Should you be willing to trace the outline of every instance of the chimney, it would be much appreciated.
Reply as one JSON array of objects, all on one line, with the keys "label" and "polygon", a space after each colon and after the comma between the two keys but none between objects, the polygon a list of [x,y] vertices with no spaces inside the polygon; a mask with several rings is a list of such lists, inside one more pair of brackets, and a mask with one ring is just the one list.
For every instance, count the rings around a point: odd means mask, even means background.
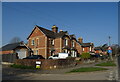
[{"label": "chimney", "polygon": [[58,32],[58,27],[55,26],[57,25],[53,25],[52,27],[52,31],[56,33]]},{"label": "chimney", "polygon": [[81,37],[79,37],[78,40],[80,43],[83,43],[83,38]]},{"label": "chimney", "polygon": [[62,33],[63,31],[64,30],[60,30],[59,33]]}]

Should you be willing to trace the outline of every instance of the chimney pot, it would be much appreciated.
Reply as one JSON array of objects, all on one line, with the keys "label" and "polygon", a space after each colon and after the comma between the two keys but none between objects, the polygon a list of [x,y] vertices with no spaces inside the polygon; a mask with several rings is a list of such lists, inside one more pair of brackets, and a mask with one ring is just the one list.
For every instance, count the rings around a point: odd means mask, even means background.
[{"label": "chimney pot", "polygon": [[58,32],[58,27],[55,25],[52,26],[52,31],[56,33]]}]

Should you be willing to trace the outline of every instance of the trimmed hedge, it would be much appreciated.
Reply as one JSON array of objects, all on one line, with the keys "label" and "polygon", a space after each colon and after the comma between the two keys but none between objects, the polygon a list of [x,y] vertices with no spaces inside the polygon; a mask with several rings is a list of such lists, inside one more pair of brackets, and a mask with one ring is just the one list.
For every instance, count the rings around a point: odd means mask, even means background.
[{"label": "trimmed hedge", "polygon": [[70,58],[66,59],[58,59],[54,60],[50,59],[20,59],[16,60],[15,64],[17,65],[21,65],[28,66],[36,67],[36,61],[41,61],[41,65],[40,68],[43,69],[50,69],[63,68],[73,66],[76,64],[75,59],[76,58]]}]

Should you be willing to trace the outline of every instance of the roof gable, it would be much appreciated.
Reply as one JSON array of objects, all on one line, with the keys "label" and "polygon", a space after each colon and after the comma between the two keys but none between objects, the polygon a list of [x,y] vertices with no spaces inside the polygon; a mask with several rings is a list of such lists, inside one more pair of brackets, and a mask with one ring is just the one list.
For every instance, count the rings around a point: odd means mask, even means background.
[{"label": "roof gable", "polygon": [[36,34],[34,35],[46,35],[38,28],[40,27],[35,26],[31,33],[30,34],[27,39],[29,39],[35,32]]},{"label": "roof gable", "polygon": [[33,29],[31,33],[28,37],[27,39],[29,39],[32,34],[33,34],[36,28],[37,28],[45,35],[50,38],[60,38],[66,35],[66,31],[64,32],[62,32],[56,33],[50,30],[44,28],[36,25],[34,29]]}]

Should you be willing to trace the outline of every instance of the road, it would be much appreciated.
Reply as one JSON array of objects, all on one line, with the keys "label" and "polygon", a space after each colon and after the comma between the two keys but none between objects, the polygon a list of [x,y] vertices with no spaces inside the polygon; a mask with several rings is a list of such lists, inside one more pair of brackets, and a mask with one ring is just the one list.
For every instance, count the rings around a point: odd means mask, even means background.
[{"label": "road", "polygon": [[101,71],[93,72],[77,73],[64,73],[67,72],[75,68],[84,67],[91,67],[89,66],[93,67],[94,65],[95,64],[91,64],[89,65],[82,65],[70,68],[61,69],[51,70],[27,70],[29,69],[25,70],[27,69],[21,70],[23,69],[17,69],[9,67],[5,65],[3,65],[3,80],[115,80],[116,78],[116,67],[104,67],[109,69],[110,70]]}]

